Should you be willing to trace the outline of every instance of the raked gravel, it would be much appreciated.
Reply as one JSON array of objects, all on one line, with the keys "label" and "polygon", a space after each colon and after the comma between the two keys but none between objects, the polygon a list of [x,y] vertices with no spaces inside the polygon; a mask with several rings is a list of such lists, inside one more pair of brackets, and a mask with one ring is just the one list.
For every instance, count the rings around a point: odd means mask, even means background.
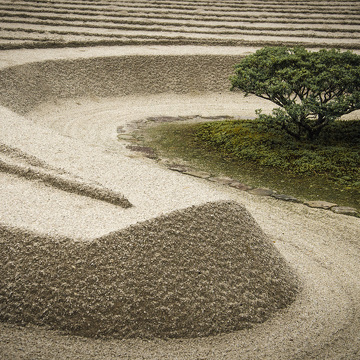
[{"label": "raked gravel", "polygon": [[[131,339],[127,340],[85,338],[66,335],[59,332],[31,325],[24,327],[2,323],[0,329],[0,358],[7,359],[251,359],[358,359],[360,355],[360,265],[360,219],[266,197],[261,197],[218,184],[172,172],[148,159],[130,158],[123,145],[110,142],[108,149],[105,141],[98,144],[90,123],[81,130],[81,111],[76,114],[76,124],[70,132],[52,126],[51,112],[57,107],[60,112],[62,104],[68,102],[75,108],[74,101],[71,96],[56,103],[55,98],[47,99],[48,118],[42,113],[36,125],[36,107],[31,108],[31,120],[27,118],[30,108],[12,109],[22,112],[21,116],[4,107],[0,109],[1,120],[0,142],[38,159],[55,169],[77,176],[86,183],[94,183],[122,194],[133,206],[127,209],[99,200],[50,188],[40,182],[32,182],[17,176],[2,172],[1,193],[1,223],[14,230],[25,229],[30,233],[45,234],[47,238],[70,237],[75,243],[92,244],[95,239],[130,226],[171,214],[174,210],[183,211],[193,205],[202,207],[211,202],[218,204],[240,204],[245,207],[263,231],[270,244],[276,248],[299,278],[302,290],[290,306],[273,314],[267,321],[251,328],[218,335],[190,339],[152,340]],[[224,115],[213,102],[215,93],[210,87],[203,92],[198,87],[194,94],[203,101],[188,102],[179,115],[180,102],[172,92],[161,94],[140,92],[122,97],[117,94],[115,103],[121,108],[122,98],[125,104],[123,113],[117,108],[119,122],[113,119],[114,109],[110,106],[107,113],[105,105],[101,117],[104,124],[109,119],[119,127],[144,118],[144,113],[150,116],[207,115]],[[164,55],[198,55],[221,54],[225,49],[191,48],[158,48],[140,47],[135,50],[112,49],[77,49],[69,55],[73,61],[76,56],[90,57],[107,55],[120,56],[126,51]],[[67,58],[68,50],[2,52],[0,63],[6,66],[46,59]],[[216,93],[217,102],[232,103],[234,94]],[[89,103],[93,100],[105,104],[107,99],[86,97],[86,92],[79,103]],[[244,49],[231,49],[234,55],[244,55]],[[250,105],[244,113],[246,117],[251,111]],[[84,136],[87,132],[91,135],[89,141]],[[152,102],[155,96],[161,104]],[[188,96],[185,91],[179,98]]]}]

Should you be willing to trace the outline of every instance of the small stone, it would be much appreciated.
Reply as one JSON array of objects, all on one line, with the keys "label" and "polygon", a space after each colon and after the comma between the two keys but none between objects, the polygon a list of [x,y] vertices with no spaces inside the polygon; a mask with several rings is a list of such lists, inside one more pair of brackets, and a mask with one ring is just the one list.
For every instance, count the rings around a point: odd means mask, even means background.
[{"label": "small stone", "polygon": [[173,171],[183,172],[190,171],[189,168],[183,165],[177,164],[172,165],[168,166],[168,170],[169,169]]},{"label": "small stone", "polygon": [[125,131],[123,126],[118,126],[117,129],[117,133],[120,134],[127,132]]},{"label": "small stone", "polygon": [[357,215],[358,213],[357,209],[350,207],[340,206],[336,206],[331,208],[332,211],[338,214],[349,215]]},{"label": "small stone", "polygon": [[300,203],[301,201],[294,197],[289,195],[281,194],[272,194],[271,196],[277,199],[290,202]]},{"label": "small stone", "polygon": [[183,173],[185,174],[196,177],[206,179],[210,177],[211,175],[210,173],[202,171],[192,170],[188,170]]},{"label": "small stone", "polygon": [[129,134],[120,134],[117,136],[118,140],[128,140],[132,141],[135,140],[133,135]]},{"label": "small stone", "polygon": [[274,192],[273,190],[265,188],[256,188],[248,191],[250,193],[254,195],[261,196],[269,196],[273,194]]},{"label": "small stone", "polygon": [[208,180],[219,183],[225,185],[229,185],[229,184],[234,182],[234,179],[232,179],[228,177],[210,177]]},{"label": "small stone", "polygon": [[179,117],[165,116],[160,116],[158,117],[148,117],[147,119],[148,121],[159,122],[163,123],[166,122],[173,122],[178,121],[183,119]]},{"label": "small stone", "polygon": [[338,205],[334,203],[330,203],[325,201],[308,201],[310,202],[305,202],[305,206],[306,205],[313,208],[319,208],[328,210],[329,209]]},{"label": "small stone", "polygon": [[247,191],[252,189],[252,187],[242,183],[238,182],[233,182],[228,185],[239,190],[243,191]]}]

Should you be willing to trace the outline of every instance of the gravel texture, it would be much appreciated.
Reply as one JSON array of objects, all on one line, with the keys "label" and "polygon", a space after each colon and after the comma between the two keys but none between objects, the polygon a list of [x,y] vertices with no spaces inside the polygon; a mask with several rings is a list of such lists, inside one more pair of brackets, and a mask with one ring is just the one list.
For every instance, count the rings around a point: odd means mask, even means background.
[{"label": "gravel texture", "polygon": [[[63,190],[7,172],[1,172],[0,198],[3,259],[1,296],[5,296],[1,310],[8,321],[0,324],[0,359],[306,359],[359,359],[360,341],[359,219],[268,197],[260,197],[222,185],[170,171],[148,159],[132,158],[125,146],[117,141],[117,127],[131,127],[131,122],[151,116],[201,115],[206,116],[229,115],[253,116],[256,108],[263,107],[263,102],[227,92],[225,88],[230,64],[221,48],[138,47],[129,48],[23,51],[3,51],[0,58],[2,83],[0,116],[0,143],[12,151],[4,152],[7,164],[23,153],[28,165],[41,167],[46,174],[52,169],[71,174],[86,184],[94,184],[123,195],[133,206],[126,208]],[[131,74],[119,70],[110,90],[103,92],[111,79],[98,65],[108,64],[108,70],[135,58],[139,67],[145,57],[155,74],[145,74],[148,81],[162,81],[161,72],[169,74],[171,87],[166,89],[142,81],[144,73],[137,66]],[[142,320],[127,323],[120,330],[110,310],[125,311],[112,300],[119,299],[140,299],[137,305],[131,304],[125,316]],[[215,78],[223,87],[216,93],[206,79],[213,74],[213,68],[225,63],[222,78]],[[167,286],[190,299],[188,307],[176,308],[170,304],[185,304],[179,299],[167,301]],[[143,297],[155,298],[156,288],[160,290],[147,319],[136,311],[149,307],[140,303]],[[99,272],[101,266],[111,267],[111,259],[119,261],[128,254],[125,268],[116,267],[115,272]],[[186,313],[170,330],[159,319]],[[156,258],[154,250],[165,261],[159,273],[151,261]],[[95,334],[129,337],[125,340],[89,338]],[[121,269],[132,274],[122,283],[116,282],[116,275],[122,276]],[[142,243],[153,256],[147,256],[140,250],[144,232],[149,243]],[[241,56],[250,50],[230,48],[231,56]],[[125,291],[125,297],[106,288],[111,284]],[[188,59],[190,72],[183,74],[182,59]],[[206,258],[199,245],[218,255]],[[241,303],[246,309],[244,318],[236,318]],[[186,319],[193,319],[188,310],[197,315],[193,330]],[[135,337],[168,337],[170,332],[174,338],[148,340]],[[94,75],[96,93],[92,93],[90,74]],[[155,307],[160,303],[166,307],[161,316]],[[247,256],[243,239],[251,239]],[[147,286],[133,286],[131,282],[147,281]],[[190,257],[168,257],[185,251]],[[241,285],[252,290],[245,294],[239,290]],[[189,280],[185,284],[166,274]],[[104,251],[113,245],[120,253]],[[93,305],[97,310],[81,318]],[[74,318],[62,315],[78,310]],[[160,236],[168,247],[156,242]],[[100,276],[106,280],[101,282],[90,276]],[[43,74],[49,77],[45,83],[40,79]],[[212,294],[208,279],[214,282]],[[69,335],[76,332],[90,337]],[[152,279],[160,279],[159,288]],[[146,288],[147,294],[135,293]],[[223,259],[240,259],[230,263]],[[30,322],[38,325],[18,326]],[[127,78],[133,84],[122,84]],[[128,88],[134,93],[121,93]],[[215,241],[225,235],[224,242]],[[57,69],[56,59],[62,59]],[[76,310],[69,302],[76,302]],[[299,283],[293,277],[296,272]]]},{"label": "gravel texture", "polygon": [[118,338],[151,338],[202,337],[247,328],[253,324],[265,321],[274,311],[285,307],[294,300],[297,290],[295,277],[284,260],[247,211],[236,203],[218,202],[190,208],[138,224],[124,230],[107,235],[91,242],[75,242],[65,238],[50,238],[23,231],[1,228],[1,247],[0,288],[1,320],[23,324],[30,323],[50,326],[55,329],[67,330],[71,333],[88,336],[111,335]]},{"label": "gravel texture", "polygon": [[213,54],[209,55],[183,55],[179,56],[166,54],[168,55],[133,55],[101,57],[96,57],[88,59],[62,60],[52,60],[16,66],[5,69],[0,73],[1,95],[1,103],[8,108],[21,114],[25,114],[41,103],[57,99],[92,97],[106,98],[138,94],[174,93],[183,94],[194,92],[217,92],[226,90],[230,87],[228,78],[232,71],[233,65],[239,61],[239,56]]},{"label": "gravel texture", "polygon": [[63,171],[60,169],[51,168],[35,157],[27,155],[15,148],[12,148],[3,144],[0,144],[0,171],[4,173],[11,174],[33,181],[40,181],[47,185],[54,187],[66,192],[73,193],[107,202],[119,206],[126,208],[131,207],[130,202],[121,195],[111,190],[105,188],[97,184],[90,184],[83,181],[79,178]]}]

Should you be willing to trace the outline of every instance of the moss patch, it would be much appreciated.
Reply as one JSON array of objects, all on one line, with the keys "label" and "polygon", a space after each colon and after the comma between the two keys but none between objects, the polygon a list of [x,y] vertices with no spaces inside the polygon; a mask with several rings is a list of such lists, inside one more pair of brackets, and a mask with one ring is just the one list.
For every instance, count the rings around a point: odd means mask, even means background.
[{"label": "moss patch", "polygon": [[343,185],[347,188],[352,188],[360,190],[360,121],[339,121],[331,125],[316,142],[297,141],[288,136],[268,128],[262,121],[243,120],[241,121],[225,121],[201,124],[196,130],[194,137],[204,145],[218,150],[225,156],[241,161],[249,161],[264,167],[271,167],[292,174],[311,176],[323,176],[337,184]]},{"label": "moss patch", "polygon": [[143,142],[155,149],[160,156],[172,159],[180,159],[201,170],[210,172],[214,175],[220,175],[228,176],[255,187],[268,187],[280,192],[295,196],[302,200],[324,200],[338,203],[343,206],[352,206],[360,210],[360,123],[355,121],[339,121],[330,126],[327,133],[323,133],[316,143],[304,142],[298,142],[285,135],[268,129],[264,123],[251,120],[228,120],[199,123],[175,123],[155,125],[142,130]]}]

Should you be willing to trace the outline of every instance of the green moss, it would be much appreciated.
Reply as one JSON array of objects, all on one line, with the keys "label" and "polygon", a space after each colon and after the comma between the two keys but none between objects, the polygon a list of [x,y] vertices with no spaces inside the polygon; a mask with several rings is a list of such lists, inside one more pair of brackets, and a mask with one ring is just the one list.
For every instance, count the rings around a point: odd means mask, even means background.
[{"label": "green moss", "polygon": [[359,123],[349,121],[336,123],[330,127],[327,139],[323,133],[316,143],[300,143],[285,135],[267,129],[266,124],[252,120],[246,121],[237,121],[230,120],[206,123],[179,122],[155,124],[142,130],[144,145],[152,147],[160,157],[172,158],[175,162],[181,160],[198,169],[209,172],[213,175],[222,175],[227,176],[254,187],[267,187],[282,193],[294,196],[302,200],[323,200],[337,203],[342,206],[350,206],[360,209],[360,181],[359,170],[360,166]]},{"label": "green moss", "polygon": [[356,121],[338,121],[330,125],[327,133],[323,133],[316,142],[297,141],[288,136],[274,130],[268,129],[262,121],[244,120],[238,121],[230,120],[218,122],[200,124],[196,129],[195,138],[204,146],[215,149],[238,161],[252,162],[264,167],[271,167],[290,174],[312,176],[321,176],[326,177],[335,183],[345,184],[349,187],[359,189],[360,169],[360,123]]}]

